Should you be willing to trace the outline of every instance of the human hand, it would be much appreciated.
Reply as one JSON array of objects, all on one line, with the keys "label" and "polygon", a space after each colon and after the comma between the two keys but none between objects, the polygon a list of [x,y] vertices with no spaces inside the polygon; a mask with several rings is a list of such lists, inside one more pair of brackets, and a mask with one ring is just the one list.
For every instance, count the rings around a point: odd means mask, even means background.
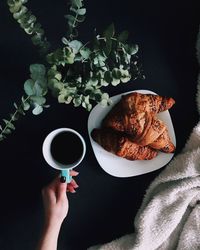
[{"label": "human hand", "polygon": [[[69,207],[68,199],[66,193],[67,191],[75,194],[75,190],[78,186],[74,179],[69,183],[61,183],[59,177],[56,177],[49,185],[44,188],[43,187],[42,193],[44,206],[45,214],[45,224],[47,225],[60,226],[67,215]],[[71,176],[77,176],[78,174],[79,173],[73,170],[70,173]]]}]

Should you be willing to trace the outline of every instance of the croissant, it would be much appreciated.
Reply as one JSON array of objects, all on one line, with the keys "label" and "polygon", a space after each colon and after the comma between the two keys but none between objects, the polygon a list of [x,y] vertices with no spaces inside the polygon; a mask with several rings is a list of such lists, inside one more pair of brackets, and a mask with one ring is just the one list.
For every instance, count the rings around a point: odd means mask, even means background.
[{"label": "croissant", "polygon": [[123,108],[126,113],[132,113],[136,111],[139,112],[148,112],[152,114],[156,114],[156,113],[164,111],[171,108],[174,105],[175,101],[173,98],[169,97],[163,97],[158,95],[150,94],[143,94],[136,92],[135,92],[122,96],[122,100],[121,100]]},{"label": "croissant", "polygon": [[155,149],[162,151],[166,153],[171,153],[175,151],[175,147],[173,143],[171,142],[167,129],[153,142],[154,143],[149,144],[149,146]]},{"label": "croissant", "polygon": [[[127,114],[119,113],[119,115],[118,116],[116,112],[116,115],[110,118],[110,117],[104,120],[103,126],[106,127],[112,128],[114,130],[124,132],[128,134],[130,139],[137,143],[138,144],[143,146],[148,145],[154,142],[165,131],[165,135],[167,134],[168,135],[166,126],[163,121],[159,120],[157,117],[153,116],[146,112],[145,112],[140,113],[136,112],[132,114]],[[164,136],[160,138],[164,139],[169,138],[169,137]]]},{"label": "croissant", "polygon": [[121,105],[117,105],[112,112],[107,115],[103,121],[102,126],[111,128],[117,131],[124,132],[128,134],[132,137],[135,138],[139,138],[144,132],[149,130],[152,124],[153,116],[146,112],[140,112],[142,113],[136,112],[131,114],[127,114],[123,112],[119,109]]},{"label": "croissant", "polygon": [[[128,99],[124,99],[117,103],[111,111],[107,115],[104,119],[102,125],[104,127],[108,127],[114,130],[123,132],[129,135],[129,139],[138,144],[142,146],[148,145],[151,147],[162,151],[168,153],[174,152],[175,147],[171,141],[168,133],[166,125],[153,114],[153,111],[149,111],[152,105],[148,104],[148,99],[152,103],[154,102],[154,112],[158,112],[163,111],[172,106],[174,102],[172,98],[167,98],[159,96],[157,100],[155,95],[143,95],[138,93],[134,93],[123,97]],[[130,100],[129,97],[138,99],[140,95],[141,99],[136,101],[138,107],[137,111],[132,112],[128,112],[124,105],[124,101]],[[147,101],[142,104],[142,99]]]},{"label": "croissant", "polygon": [[125,159],[132,160],[148,160],[152,159],[157,156],[158,152],[152,148],[151,148],[147,146],[140,146],[137,144],[129,140],[129,138],[121,133],[112,130],[108,128],[103,128],[101,129],[94,129],[91,133],[92,138],[106,150],[120,157],[127,158]]}]

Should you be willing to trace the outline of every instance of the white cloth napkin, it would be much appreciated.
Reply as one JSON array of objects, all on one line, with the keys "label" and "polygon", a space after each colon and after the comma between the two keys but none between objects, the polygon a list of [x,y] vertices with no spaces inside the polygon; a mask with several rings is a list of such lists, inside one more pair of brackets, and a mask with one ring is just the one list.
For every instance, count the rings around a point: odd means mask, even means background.
[{"label": "white cloth napkin", "polygon": [[[152,183],[148,189],[142,204],[137,214],[134,223],[136,233],[124,236],[109,243],[101,246],[90,247],[89,250],[171,250],[175,249],[180,250],[196,250],[200,249],[200,121],[195,128],[194,128],[186,145],[182,152],[171,161],[168,165]],[[200,74],[199,74],[197,90],[197,105],[200,114]],[[200,31],[199,33],[197,43],[197,56],[200,65]]]}]

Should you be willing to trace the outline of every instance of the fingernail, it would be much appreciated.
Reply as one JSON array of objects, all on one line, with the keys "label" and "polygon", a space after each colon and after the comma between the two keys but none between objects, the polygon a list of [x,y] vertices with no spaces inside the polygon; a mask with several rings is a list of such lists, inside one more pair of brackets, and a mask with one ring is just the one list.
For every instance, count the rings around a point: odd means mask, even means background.
[{"label": "fingernail", "polygon": [[66,181],[66,177],[65,176],[61,176],[60,178],[60,182],[63,183],[67,182]]}]

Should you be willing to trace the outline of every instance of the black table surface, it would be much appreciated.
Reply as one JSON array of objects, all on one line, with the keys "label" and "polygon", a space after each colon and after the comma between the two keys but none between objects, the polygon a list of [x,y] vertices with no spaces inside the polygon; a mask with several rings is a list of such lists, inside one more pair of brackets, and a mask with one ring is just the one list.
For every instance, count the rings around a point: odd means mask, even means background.
[{"label": "black table surface", "polygon": [[[41,151],[42,142],[47,134],[54,129],[61,127],[70,127],[76,129],[84,136],[87,146],[87,153],[82,163],[77,169],[80,173],[76,179],[80,187],[76,194],[69,194],[70,209],[61,231],[58,249],[81,250],[95,244],[107,242],[120,236],[134,231],[134,218],[141,203],[146,190],[149,185],[162,169],[143,175],[126,178],[116,178],[104,172],[97,162],[91,147],[87,130],[87,122],[89,113],[83,109],[57,103],[55,99],[49,97],[50,108],[38,116],[33,116],[30,112],[16,123],[16,131],[0,144],[1,168],[0,193],[1,204],[0,223],[0,250],[21,250],[34,249],[42,227],[43,213],[41,190],[57,173],[47,165],[43,158]],[[86,0],[85,4],[87,9],[87,18],[79,30],[80,34],[79,38],[85,41],[89,39],[95,27],[100,32],[113,21],[118,32],[126,29],[130,31],[130,41],[137,43],[140,49],[139,56],[147,79],[133,81],[129,83],[107,88],[108,93],[112,96],[126,91],[141,89],[149,89],[161,95],[171,96],[176,100],[176,104],[170,111],[177,139],[176,155],[181,151],[198,119],[196,108],[196,89],[198,69],[195,46],[199,22],[199,10],[198,1],[182,2],[184,1],[140,1],[130,0],[118,1],[110,0],[92,1]],[[29,64],[34,63],[40,63],[40,58],[30,39],[16,23],[9,12],[5,1],[1,1],[0,6],[0,37],[1,71],[0,82],[1,86],[0,97],[0,114],[1,120],[13,111],[13,102],[19,102],[23,91],[23,83],[29,76]],[[60,40],[66,33],[66,23],[63,17],[67,12],[67,1],[30,0],[28,5],[42,24],[49,39],[55,47],[61,44]]]}]

